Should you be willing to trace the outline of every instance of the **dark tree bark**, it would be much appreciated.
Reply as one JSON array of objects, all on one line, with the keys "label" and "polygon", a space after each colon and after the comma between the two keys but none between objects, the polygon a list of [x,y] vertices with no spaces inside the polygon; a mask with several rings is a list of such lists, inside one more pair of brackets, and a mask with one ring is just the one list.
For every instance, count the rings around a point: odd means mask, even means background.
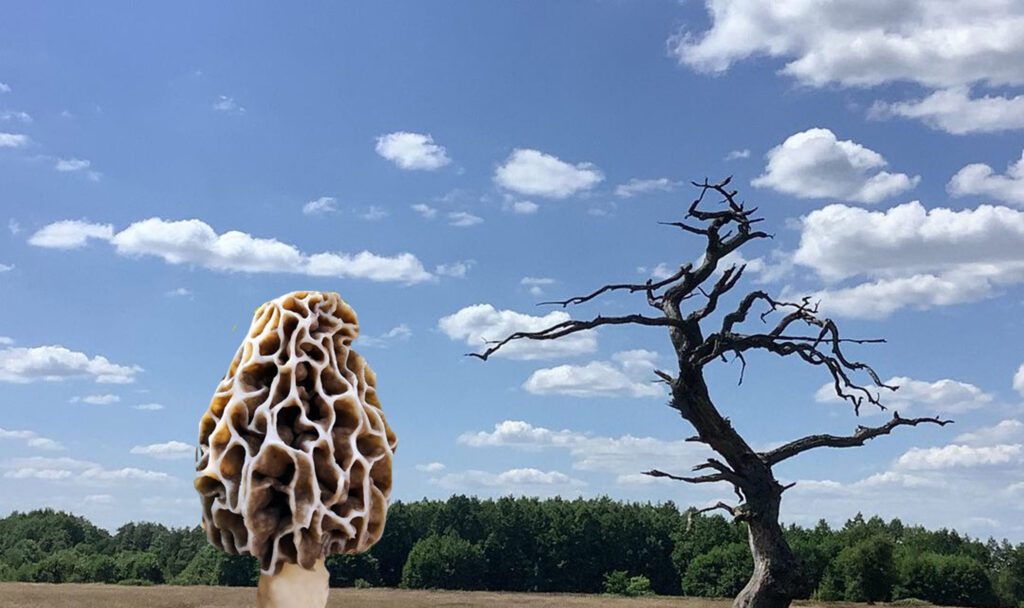
[{"label": "dark tree bark", "polygon": [[[777,463],[817,447],[854,447],[901,426],[916,426],[923,423],[946,425],[952,421],[936,418],[902,418],[896,411],[886,424],[876,427],[860,426],[849,436],[815,435],[803,437],[766,452],[756,452],[717,409],[705,383],[704,367],[732,355],[746,369],[745,353],[763,351],[825,368],[832,380],[836,394],[851,403],[856,415],[864,404],[885,410],[877,389],[897,389],[884,384],[870,365],[849,359],[842,350],[846,344],[880,343],[885,340],[854,340],[841,337],[835,322],[819,316],[817,306],[806,299],[800,302],[782,302],[759,290],[742,297],[735,308],[712,321],[722,297],[734,288],[744,273],[744,265],[719,269],[723,258],[753,240],[771,237],[754,226],[763,220],[736,199],[737,192],[728,188],[731,178],[718,183],[694,183],[700,194],[690,205],[684,221],[664,223],[707,240],[703,260],[681,266],[675,274],[657,282],[608,284],[584,296],[543,303],[565,307],[585,303],[611,291],[642,292],[657,315],[598,316],[588,320],[570,320],[536,332],[517,332],[491,344],[483,352],[470,355],[485,360],[513,340],[552,340],[605,325],[638,325],[667,328],[676,356],[677,372],[654,371],[671,390],[670,404],[697,432],[687,440],[704,443],[719,455],[693,467],[694,476],[680,476],[652,469],[645,474],[696,484],[723,482],[731,484],[740,503],[736,505],[719,504],[691,512],[691,515],[720,508],[747,525],[754,566],[753,576],[734,601],[735,608],[784,608],[790,605],[800,580],[797,562],[783,535],[779,517],[782,495],[788,488],[775,479],[772,468]],[[755,304],[765,309],[757,315],[767,331],[749,332],[743,330]],[[719,211],[701,208],[708,194],[722,197]],[[868,382],[858,383],[862,375]]]}]

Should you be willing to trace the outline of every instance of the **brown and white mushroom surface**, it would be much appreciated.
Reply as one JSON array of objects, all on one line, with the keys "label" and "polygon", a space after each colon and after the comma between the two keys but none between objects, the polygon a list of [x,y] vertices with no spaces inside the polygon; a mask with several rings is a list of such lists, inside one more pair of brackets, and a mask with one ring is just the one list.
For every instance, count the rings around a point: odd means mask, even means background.
[{"label": "brown and white mushroom surface", "polygon": [[199,456],[195,486],[201,497],[204,528],[211,543],[230,554],[255,555],[261,567],[259,606],[324,606],[328,581],[323,559],[334,553],[359,553],[371,547],[383,533],[392,481],[392,459],[397,441],[385,418],[377,395],[375,374],[352,346],[359,332],[356,314],[337,293],[294,292],[266,303],[256,310],[253,322],[199,424]]}]

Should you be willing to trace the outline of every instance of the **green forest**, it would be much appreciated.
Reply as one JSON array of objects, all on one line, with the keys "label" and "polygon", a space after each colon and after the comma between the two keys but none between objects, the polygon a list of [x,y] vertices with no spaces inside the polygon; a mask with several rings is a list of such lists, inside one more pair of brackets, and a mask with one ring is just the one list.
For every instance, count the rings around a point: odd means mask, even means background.
[{"label": "green forest", "polygon": [[[444,501],[395,502],[390,508],[385,534],[368,554],[333,557],[327,561],[332,586],[395,586],[422,588],[708,596],[732,596],[745,584],[752,567],[744,526],[717,516],[694,516],[672,504],[623,503],[609,499],[566,499],[504,498],[491,501],[456,495]],[[977,540],[950,530],[931,530],[859,515],[837,530],[822,522],[812,528],[787,527],[787,538],[804,566],[802,597],[826,600],[884,601],[914,598],[942,605],[1024,607],[1024,544]],[[50,509],[11,514],[0,521],[0,580],[55,583],[70,582],[255,586],[259,572],[254,558],[226,555],[209,546],[201,528],[169,528],[157,523],[128,523],[112,534],[83,518]]]}]

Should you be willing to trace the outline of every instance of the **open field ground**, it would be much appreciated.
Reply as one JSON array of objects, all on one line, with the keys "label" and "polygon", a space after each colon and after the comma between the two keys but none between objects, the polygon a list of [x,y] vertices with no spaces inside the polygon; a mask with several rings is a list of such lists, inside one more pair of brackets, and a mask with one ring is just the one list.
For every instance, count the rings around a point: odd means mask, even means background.
[{"label": "open field ground", "polygon": [[[191,587],[169,586],[135,587],[89,584],[61,584],[0,583],[0,608],[50,607],[50,608],[247,608],[255,605],[255,588]],[[328,604],[329,608],[422,608],[447,607],[458,608],[481,607],[494,608],[515,607],[538,608],[559,607],[582,608],[729,608],[729,600],[671,597],[639,598],[622,598],[596,595],[436,591],[388,589],[333,589]],[[863,604],[797,602],[801,607],[855,608]]]}]

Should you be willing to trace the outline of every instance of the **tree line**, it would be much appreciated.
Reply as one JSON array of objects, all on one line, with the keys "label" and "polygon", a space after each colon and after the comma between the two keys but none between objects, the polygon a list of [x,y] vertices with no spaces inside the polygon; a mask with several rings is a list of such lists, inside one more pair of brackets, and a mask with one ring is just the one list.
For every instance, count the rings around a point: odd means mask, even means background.
[{"label": "tree line", "polygon": [[[720,597],[734,596],[751,576],[752,562],[745,527],[719,516],[693,515],[673,504],[625,503],[606,498],[565,500],[508,497],[490,501],[455,495],[449,499],[393,503],[383,538],[367,554],[330,557],[327,563],[332,586],[361,586],[595,593],[607,592]],[[803,569],[800,597],[825,600],[884,601],[914,598],[942,605],[1024,607],[1024,544],[977,540],[948,529],[932,530],[858,515],[836,530],[822,521],[812,528],[789,526],[784,531]],[[0,580],[59,583],[66,582],[252,586],[258,581],[258,566],[252,557],[226,555],[210,546],[200,528],[169,528],[157,523],[127,523],[112,534],[81,517],[49,509],[0,518]]]}]

